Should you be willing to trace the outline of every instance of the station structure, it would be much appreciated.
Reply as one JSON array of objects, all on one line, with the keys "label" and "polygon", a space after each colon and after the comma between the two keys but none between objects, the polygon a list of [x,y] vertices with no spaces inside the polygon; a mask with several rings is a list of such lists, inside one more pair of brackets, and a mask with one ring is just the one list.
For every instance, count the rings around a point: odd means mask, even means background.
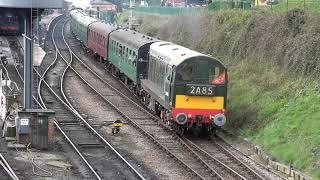
[{"label": "station structure", "polygon": [[12,13],[23,14],[24,16],[24,55],[24,108],[29,110],[32,106],[32,79],[33,57],[33,40],[34,40],[32,32],[32,20],[39,16],[39,13],[46,9],[57,9],[63,7],[63,0],[0,0],[0,9],[8,8],[12,10]]}]

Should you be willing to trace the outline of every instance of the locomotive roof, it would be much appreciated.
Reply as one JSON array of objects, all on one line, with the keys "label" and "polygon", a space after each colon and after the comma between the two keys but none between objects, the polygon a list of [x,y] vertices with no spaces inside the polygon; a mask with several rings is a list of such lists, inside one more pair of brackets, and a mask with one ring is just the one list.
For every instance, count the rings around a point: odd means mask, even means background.
[{"label": "locomotive roof", "polygon": [[169,42],[161,41],[163,42],[156,42],[150,45],[150,53],[151,55],[156,57],[169,64],[177,66],[183,62],[184,60],[195,57],[204,57],[209,58],[215,61],[224,67],[224,66],[220,61],[215,59],[215,58],[209,56],[192,50],[182,46]]},{"label": "locomotive roof", "polygon": [[159,58],[171,65],[178,65],[184,61],[185,60],[192,57],[202,56],[209,57],[209,56],[203,54],[184,47],[170,42],[154,42],[150,47],[150,54]]},{"label": "locomotive roof", "polygon": [[125,44],[130,47],[137,49],[146,44],[158,41],[160,41],[156,39],[132,30],[126,29],[119,29],[117,30],[112,32],[110,37],[121,42]]},{"label": "locomotive roof", "polygon": [[71,11],[70,9],[70,14],[73,18],[79,11],[80,13],[80,9],[73,9]]},{"label": "locomotive roof", "polygon": [[102,21],[96,21],[98,22],[94,22],[89,25],[89,29],[104,35],[106,36],[112,31],[118,28],[117,27],[117,26],[112,25],[108,23],[100,22]]},{"label": "locomotive roof", "polygon": [[98,20],[94,18],[89,16],[81,11],[82,10],[76,9],[73,10],[72,11],[71,9],[70,14],[73,18],[84,26],[87,26],[93,22],[98,21]]}]

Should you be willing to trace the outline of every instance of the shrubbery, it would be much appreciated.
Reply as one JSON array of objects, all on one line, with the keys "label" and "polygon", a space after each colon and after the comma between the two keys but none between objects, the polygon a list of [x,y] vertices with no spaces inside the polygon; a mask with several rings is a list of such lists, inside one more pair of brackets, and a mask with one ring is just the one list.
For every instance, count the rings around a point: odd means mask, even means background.
[{"label": "shrubbery", "polygon": [[306,171],[314,177],[320,178],[320,119],[319,91],[320,57],[320,14],[306,13],[298,8],[288,12],[274,13],[267,11],[254,11],[250,12],[232,11],[224,11],[212,13],[200,13],[196,15],[183,15],[169,18],[164,16],[143,17],[145,21],[139,29],[146,33],[155,34],[162,39],[174,42],[198,51],[217,57],[229,66],[230,77],[228,106],[230,111],[227,129],[249,138],[268,149],[276,158],[299,169]]}]

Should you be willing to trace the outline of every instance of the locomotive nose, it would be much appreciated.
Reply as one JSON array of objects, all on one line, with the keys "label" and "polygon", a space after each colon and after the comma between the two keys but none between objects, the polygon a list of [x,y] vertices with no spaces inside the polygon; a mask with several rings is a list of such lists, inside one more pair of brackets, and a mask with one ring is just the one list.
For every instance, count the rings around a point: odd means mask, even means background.
[{"label": "locomotive nose", "polygon": [[220,127],[224,125],[225,125],[226,121],[226,116],[223,114],[218,114],[214,116],[213,121],[216,126]]}]

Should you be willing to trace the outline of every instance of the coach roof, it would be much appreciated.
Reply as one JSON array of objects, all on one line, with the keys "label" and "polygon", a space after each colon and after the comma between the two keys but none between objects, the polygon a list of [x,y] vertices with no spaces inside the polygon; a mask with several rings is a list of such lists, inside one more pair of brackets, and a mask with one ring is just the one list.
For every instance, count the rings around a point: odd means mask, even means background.
[{"label": "coach roof", "polygon": [[112,31],[118,28],[117,27],[117,26],[109,24],[110,23],[106,23],[99,21],[95,22],[94,22],[89,25],[89,29],[104,35],[106,36]]},{"label": "coach roof", "polygon": [[146,44],[158,41],[160,41],[156,39],[140,33],[132,30],[124,29],[119,29],[117,30],[112,32],[111,34],[111,38],[121,42],[128,46],[132,48],[138,49],[142,46]]},{"label": "coach roof", "polygon": [[76,9],[70,11],[70,15],[78,22],[83,26],[87,26],[93,22],[98,21],[98,20],[94,18],[89,16],[81,11],[82,10]]}]

